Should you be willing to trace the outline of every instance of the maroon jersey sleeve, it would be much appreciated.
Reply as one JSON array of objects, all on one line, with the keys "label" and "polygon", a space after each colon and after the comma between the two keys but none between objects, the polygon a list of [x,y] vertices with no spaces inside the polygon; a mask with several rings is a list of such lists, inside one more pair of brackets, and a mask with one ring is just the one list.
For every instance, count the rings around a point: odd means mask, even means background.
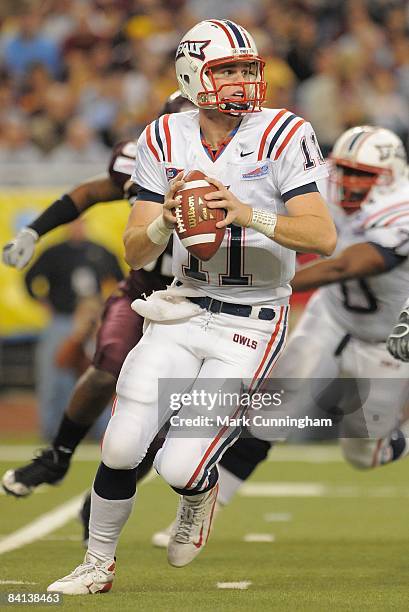
[{"label": "maroon jersey sleeve", "polygon": [[116,144],[113,149],[108,171],[113,183],[123,190],[125,195],[125,185],[130,179],[134,169],[135,164],[136,146],[136,141],[123,141]]}]

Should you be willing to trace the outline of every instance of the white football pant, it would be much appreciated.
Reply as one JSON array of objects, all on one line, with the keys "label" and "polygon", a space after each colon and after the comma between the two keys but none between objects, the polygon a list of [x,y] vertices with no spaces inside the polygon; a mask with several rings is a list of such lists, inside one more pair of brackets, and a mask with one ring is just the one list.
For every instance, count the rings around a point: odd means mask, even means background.
[{"label": "white football pant", "polygon": [[[209,473],[225,451],[240,435],[240,426],[233,424],[222,425],[218,418],[225,417],[239,418],[243,411],[242,407],[217,399],[218,392],[240,393],[242,379],[249,383],[252,390],[256,389],[258,382],[269,376],[284,345],[287,328],[288,306],[277,306],[275,319],[269,321],[223,314],[214,314],[206,311],[189,319],[167,322],[151,322],[140,342],[128,355],[123,365],[117,384],[117,398],[114,413],[109,423],[102,446],[102,462],[112,469],[132,469],[140,463],[155,435],[171,416],[178,416],[178,422],[172,424],[162,449],[157,454],[154,465],[156,469],[169,484],[177,489],[201,490],[207,486]],[[172,409],[167,395],[170,386],[175,393],[205,389],[217,400],[212,410],[201,402],[195,406],[184,402],[178,413]],[[198,427],[186,426],[182,429],[179,423],[185,423],[184,419],[193,419],[209,417],[214,421]]]}]

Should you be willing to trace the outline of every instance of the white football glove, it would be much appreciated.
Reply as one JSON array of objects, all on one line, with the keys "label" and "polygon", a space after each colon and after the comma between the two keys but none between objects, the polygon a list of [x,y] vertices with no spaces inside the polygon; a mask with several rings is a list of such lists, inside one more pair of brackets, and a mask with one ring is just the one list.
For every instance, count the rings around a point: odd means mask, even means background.
[{"label": "white football glove", "polygon": [[409,312],[408,308],[404,308],[401,312],[398,321],[392,331],[387,340],[387,348],[391,355],[397,359],[405,362],[409,362]]},{"label": "white football glove", "polygon": [[14,239],[9,242],[3,247],[2,258],[4,263],[9,266],[21,269],[29,263],[34,253],[36,241],[40,238],[35,230],[26,227],[19,232]]}]

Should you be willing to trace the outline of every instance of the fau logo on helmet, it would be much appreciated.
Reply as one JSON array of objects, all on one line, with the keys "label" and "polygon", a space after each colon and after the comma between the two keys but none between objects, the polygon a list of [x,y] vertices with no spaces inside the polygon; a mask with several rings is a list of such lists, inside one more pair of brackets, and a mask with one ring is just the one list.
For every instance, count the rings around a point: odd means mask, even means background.
[{"label": "fau logo on helmet", "polygon": [[183,56],[185,51],[192,57],[199,59],[203,61],[205,58],[204,49],[210,44],[210,40],[199,41],[195,41],[185,40],[180,43],[177,50],[176,55],[176,60]]}]

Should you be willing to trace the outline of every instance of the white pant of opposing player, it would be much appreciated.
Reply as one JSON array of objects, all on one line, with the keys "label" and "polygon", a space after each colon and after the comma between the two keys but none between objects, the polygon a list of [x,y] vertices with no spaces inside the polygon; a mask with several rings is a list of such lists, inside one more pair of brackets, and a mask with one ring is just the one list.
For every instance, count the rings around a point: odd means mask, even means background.
[{"label": "white pant of opposing player", "polygon": [[[229,393],[239,393],[241,379],[251,383],[251,390],[269,375],[284,345],[287,328],[288,306],[276,306],[274,319],[269,321],[223,314],[215,314],[205,311],[187,320],[167,322],[151,322],[139,344],[129,353],[123,365],[117,385],[117,399],[114,413],[107,428],[102,447],[102,462],[112,469],[132,469],[140,463],[157,432],[171,416],[177,414],[178,422],[172,425],[164,444],[155,459],[155,468],[170,485],[180,489],[200,490],[206,488],[209,472],[239,435],[241,427],[234,424],[221,425],[220,418],[226,417],[239,418],[243,410],[239,406],[217,401],[213,409],[209,410],[207,405],[184,405],[176,414],[166,399],[166,381],[171,383],[172,391],[184,392],[205,389],[216,395],[219,390]],[[180,429],[183,419],[209,417],[215,422],[198,427]],[[165,382],[163,387],[158,384],[161,379]],[[188,388],[186,378],[191,380]]]},{"label": "white pant of opposing player", "polygon": [[[320,296],[316,294],[309,302],[284,351],[271,378],[292,379],[282,385],[286,389],[282,409],[284,413],[293,417],[301,417],[307,415],[331,418],[331,409],[338,406],[344,413],[340,425],[340,442],[345,458],[356,467],[369,468],[382,463],[382,440],[399,426],[404,406],[409,394],[409,365],[395,360],[389,354],[384,343],[369,343],[353,337],[346,341],[347,331],[334,320]],[[256,437],[272,439],[272,430],[251,426],[251,431]],[[293,430],[288,428],[277,436],[282,439],[290,437]]]}]

